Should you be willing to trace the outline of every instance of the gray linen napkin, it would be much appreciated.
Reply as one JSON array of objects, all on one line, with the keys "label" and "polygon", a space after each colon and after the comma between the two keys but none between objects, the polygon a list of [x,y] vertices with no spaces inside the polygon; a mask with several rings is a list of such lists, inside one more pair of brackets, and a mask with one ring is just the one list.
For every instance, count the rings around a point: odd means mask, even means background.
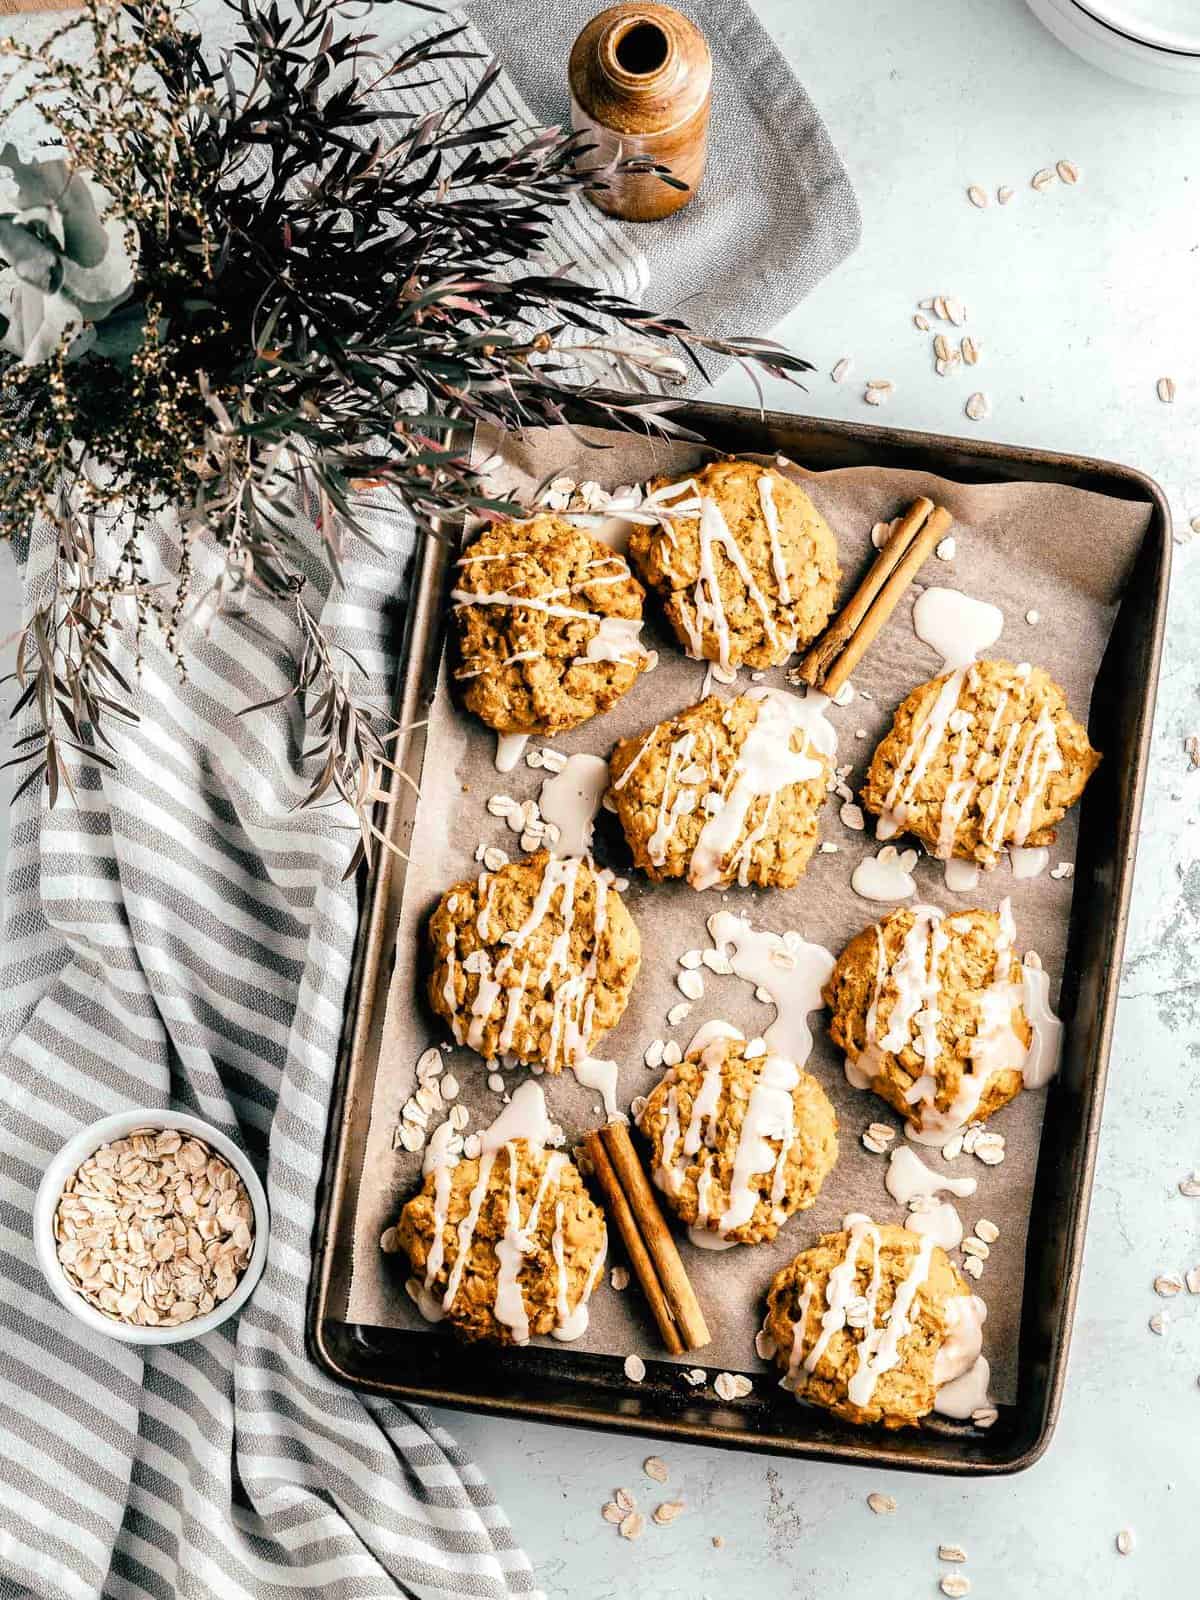
[{"label": "gray linen napkin", "polygon": [[[679,312],[696,330],[714,335],[759,334],[769,331],[858,246],[862,220],[849,178],[813,103],[745,0],[697,0],[679,6],[704,30],[714,57],[714,80],[709,152],[704,178],[694,199],[674,216],[655,223],[623,225],[632,245],[643,253],[651,276],[646,300],[659,310]],[[601,7],[598,0],[546,0],[538,6],[536,26],[513,28],[514,0],[470,0],[466,8],[484,36],[500,47],[513,82],[540,122],[570,121],[565,65],[577,32]],[[705,359],[711,377],[726,363]]]},{"label": "gray linen napkin", "polygon": [[[0,984],[0,1597],[264,1600],[536,1595],[536,1578],[480,1472],[424,1408],[395,1406],[339,1388],[307,1360],[303,1325],[317,1184],[357,916],[353,886],[340,881],[353,830],[339,809],[301,810],[300,733],[294,706],[239,718],[236,711],[286,688],[295,627],[284,612],[262,616],[263,637],[220,617],[194,644],[189,681],[180,683],[157,638],[148,636],[136,695],[142,722],[120,735],[115,772],[79,762],[79,803],[50,809],[34,787],[12,813]],[[136,1105],[175,1106],[204,1116],[242,1143],[266,1177],[273,1223],[267,1267],[257,1292],[236,1320],[200,1340],[145,1352],[92,1335],[64,1315],[35,1268],[29,1224],[33,1195],[48,1158],[93,1118]],[[687,313],[712,329],[761,334],[854,243],[858,218],[843,176],[816,117],[741,2],[712,7],[706,22],[720,61],[713,159],[703,199],[673,223],[627,231],[580,203],[562,215],[551,252],[610,288],[672,307],[697,288]],[[381,708],[393,680],[405,570],[415,542],[410,518],[400,508],[378,512],[375,551],[358,543],[345,556],[345,588],[331,591],[311,524],[309,572],[329,635],[363,662]],[[488,3],[481,19],[489,43],[514,62],[475,111],[479,122],[514,114],[527,124],[563,110],[520,100],[558,76],[583,7],[564,4],[535,30],[513,30],[510,7]],[[56,551],[46,528],[34,529],[26,556],[24,615],[45,596]],[[168,526],[146,529],[147,561],[174,570],[177,534]],[[193,16],[209,38],[223,26],[216,0],[198,0]],[[760,94],[787,149],[769,159],[770,138],[753,105]],[[756,64],[753,94],[739,90],[732,49]],[[383,9],[375,18],[382,45],[394,43],[401,30]],[[200,582],[217,577],[211,552],[196,550]],[[822,246],[802,260],[805,216]],[[444,63],[449,88],[463,64]]]}]

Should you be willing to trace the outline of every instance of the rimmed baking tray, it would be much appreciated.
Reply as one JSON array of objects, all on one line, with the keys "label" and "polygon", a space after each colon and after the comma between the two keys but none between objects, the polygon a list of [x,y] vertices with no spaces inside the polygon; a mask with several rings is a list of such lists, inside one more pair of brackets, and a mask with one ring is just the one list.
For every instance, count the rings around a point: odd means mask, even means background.
[{"label": "rimmed baking tray", "polygon": [[[898,1468],[973,1475],[1018,1471],[1036,1462],[1050,1440],[1060,1407],[1081,1264],[1125,935],[1166,612],[1172,536],[1168,506],[1158,485],[1136,470],[1107,462],[1016,447],[705,403],[687,403],[676,418],[717,449],[733,453],[778,451],[816,471],[863,465],[915,469],[967,483],[1032,481],[1067,485],[1150,506],[1149,524],[1120,604],[1094,689],[1088,731],[1107,756],[1083,801],[1061,1005],[1066,1031],[1062,1069],[1048,1096],[1032,1205],[1042,1223],[1028,1237],[1016,1399],[986,1433],[931,1426],[902,1433],[855,1429],[768,1386],[733,1407],[710,1395],[681,1394],[675,1365],[650,1361],[644,1382],[630,1383],[616,1358],[560,1349],[466,1350],[447,1336],[366,1326],[346,1321],[355,1201],[367,1134],[387,988],[405,879],[404,862],[385,851],[364,886],[360,927],[328,1136],[308,1309],[308,1335],[313,1356],[332,1376],[350,1385],[406,1401],[454,1406],[504,1416],[598,1427],[707,1444]],[[401,657],[395,714],[405,726],[420,722],[434,694],[450,557],[449,548],[429,540],[419,555]],[[397,778],[380,823],[402,848],[411,833],[416,808],[410,788]],[[417,779],[425,756],[424,731],[416,728],[401,757],[405,770]]]}]

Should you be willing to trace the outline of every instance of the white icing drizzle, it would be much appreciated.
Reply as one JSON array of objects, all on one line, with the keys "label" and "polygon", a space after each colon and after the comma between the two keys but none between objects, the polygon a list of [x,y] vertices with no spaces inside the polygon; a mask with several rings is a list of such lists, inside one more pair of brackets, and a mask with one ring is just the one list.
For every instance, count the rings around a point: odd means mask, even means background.
[{"label": "white icing drizzle", "polygon": [[902,1146],[892,1151],[884,1184],[894,1199],[904,1205],[918,1196],[933,1197],[942,1192],[949,1193],[961,1198],[968,1198],[976,1193],[977,1181],[973,1178],[956,1178],[939,1174],[930,1169],[909,1147]]},{"label": "white icing drizzle", "polygon": [[612,784],[612,791],[617,792],[623,789],[647,751],[651,748],[654,742],[655,729],[646,736],[631,760],[619,776]]},{"label": "white icing drizzle", "polygon": [[884,845],[875,856],[867,855],[856,866],[851,877],[851,888],[862,898],[880,902],[899,902],[916,893],[916,884],[910,870],[917,863],[917,852],[911,849],[900,854],[894,846]]},{"label": "white icing drizzle", "polygon": [[526,733],[499,733],[497,737],[497,745],[494,763],[497,770],[505,774],[514,769],[523,756],[530,735]]},{"label": "white icing drizzle", "polygon": [[1049,850],[1044,847],[1023,847],[1014,845],[1009,848],[1010,863],[1014,879],[1023,880],[1039,876],[1049,864]]},{"label": "white icing drizzle", "polygon": [[680,483],[666,486],[648,499],[660,499],[689,491],[698,504],[699,573],[692,592],[691,615],[682,595],[677,596],[679,617],[688,639],[689,651],[695,659],[704,659],[704,633],[710,631],[716,638],[720,666],[730,668],[730,635],[714,553],[719,546],[736,572],[750,600],[759,612],[767,638],[774,649],[782,655],[794,649],[795,635],[782,642],[771,604],[760,588],[718,504],[702,493],[696,479],[688,479]]},{"label": "white icing drizzle", "polygon": [[[591,620],[599,624],[600,615],[585,608],[573,607],[557,603],[553,598],[516,595],[504,590],[492,591],[471,591],[456,589],[450,594],[454,610],[488,606],[526,609],[562,619]],[[550,596],[569,593],[567,589],[549,591]]]},{"label": "white icing drizzle", "polygon": [[687,1237],[694,1246],[709,1251],[722,1251],[736,1247],[739,1241],[728,1238],[703,1226],[692,1226],[688,1231]]},{"label": "white icing drizzle", "polygon": [[932,585],[923,591],[914,605],[912,621],[915,633],[940,656],[950,668],[966,667],[998,639],[1003,629],[1004,619],[1002,611],[994,605],[976,600],[956,590]]},{"label": "white icing drizzle", "polygon": [[[531,966],[521,952],[549,914],[556,893],[559,897],[560,930],[553,941],[544,966],[534,977],[535,990],[549,993],[553,1006],[549,1038],[544,1059],[545,1066],[573,1065],[587,1057],[595,1004],[594,989],[602,940],[607,923],[607,893],[615,878],[608,869],[595,869],[581,857],[547,857],[530,912],[522,926],[502,935],[507,948],[493,966],[491,953],[485,949],[474,950],[463,966],[479,979],[466,1030],[456,1007],[453,980],[456,964],[455,930],[451,924],[443,949],[448,971],[443,994],[454,1015],[451,1025],[456,1041],[483,1053],[486,1029],[498,1006],[502,1008],[504,1018],[498,1041],[500,1054],[514,1049],[522,999],[529,986]],[[586,966],[567,977],[577,882],[581,869],[593,874],[595,881],[591,952]]]},{"label": "white icing drizzle", "polygon": [[780,1387],[793,1392],[800,1382],[800,1374],[804,1361],[804,1340],[809,1310],[816,1291],[811,1280],[806,1280],[798,1302],[787,1371],[780,1381]]},{"label": "white icing drizzle", "polygon": [[[963,1072],[960,1088],[949,1110],[936,1107],[936,1063],[939,1052],[938,1033],[941,960],[949,940],[941,910],[931,906],[917,906],[895,962],[889,966],[881,926],[876,927],[876,971],[865,1024],[866,1047],[853,1062],[847,1057],[846,1076],[854,1087],[870,1087],[882,1053],[896,1054],[910,1046],[927,1066],[904,1096],[913,1110],[906,1133],[917,1142],[940,1143],[972,1119],[990,1076],[1008,1068],[1024,1071],[1029,1053],[1012,1020],[1022,1002],[1021,984],[1010,977],[1015,928],[1008,898],[999,905],[992,981],[978,996],[979,1015],[975,1034],[968,1044],[970,1067]],[[896,989],[885,1033],[878,1034],[878,1008],[888,980]]]},{"label": "white icing drizzle", "polygon": [[948,1202],[942,1202],[925,1209],[910,1212],[905,1222],[906,1230],[928,1239],[946,1251],[954,1250],[961,1244],[965,1229],[961,1218],[955,1206]]},{"label": "white icing drizzle", "polygon": [[547,1160],[527,1216],[521,1220],[518,1182],[522,1148],[538,1152],[562,1139],[561,1130],[550,1120],[543,1092],[538,1084],[528,1081],[516,1090],[509,1105],[482,1134],[478,1175],[470,1192],[467,1211],[455,1230],[456,1253],[442,1298],[433,1294],[433,1285],[445,1262],[445,1234],[453,1186],[452,1175],[459,1158],[451,1153],[452,1126],[448,1120],[433,1130],[422,1171],[435,1174],[432,1238],[423,1281],[410,1280],[408,1289],[425,1318],[438,1322],[453,1308],[466,1267],[495,1162],[502,1154],[507,1161],[506,1229],[494,1246],[498,1267],[493,1316],[510,1329],[515,1343],[522,1344],[530,1337],[528,1311],[519,1282],[524,1257],[536,1247],[536,1230],[544,1207],[554,1194],[555,1228],[551,1246],[557,1277],[555,1337],[577,1338],[587,1326],[586,1304],[604,1263],[606,1239],[602,1240],[575,1308],[569,1307],[563,1233],[563,1203],[558,1197],[567,1158],[556,1150]]},{"label": "white icing drizzle", "polygon": [[[830,759],[836,755],[836,733],[824,715],[828,697],[814,693],[803,697],[761,687],[749,691],[746,697],[758,703],[756,719],[747,732],[723,784],[719,807],[711,811],[700,833],[689,864],[688,882],[700,891],[720,884],[732,866],[737,866],[737,881],[746,887],[755,845],[767,829],[775,799],[785,788],[820,776],[824,767],[809,748]],[[752,805],[761,800],[767,802],[757,828],[746,832]],[[800,735],[800,750],[793,749],[793,740]],[[665,801],[671,770],[663,788]]]},{"label": "white icing drizzle", "polygon": [[608,1121],[625,1120],[619,1109],[617,1097],[619,1067],[617,1061],[584,1055],[570,1062],[571,1069],[580,1084],[597,1091],[601,1094],[604,1110]]},{"label": "white icing drizzle", "polygon": [[[1010,815],[1016,807],[1010,837],[1019,849],[1033,828],[1037,807],[1051,777],[1063,765],[1053,721],[1044,706],[1018,749],[1021,721],[1011,723],[1000,750],[995,746],[1009,694],[1001,691],[987,733],[978,745],[975,766],[968,765],[973,719],[958,703],[965,684],[972,693],[977,686],[973,666],[976,657],[999,637],[1005,619],[997,608],[949,589],[934,587],[923,592],[914,606],[913,621],[917,634],[941,655],[950,672],[897,764],[877,829],[879,839],[891,838],[905,827],[908,810],[927,768],[950,735],[954,741],[950,757],[950,778],[941,807],[935,856],[946,861],[952,857],[956,833],[967,808],[980,789],[979,759],[996,752],[998,768],[986,788],[980,836],[982,845],[994,855],[1008,837]],[[960,873],[957,883],[949,883],[957,893],[969,887]],[[1016,671],[1027,679],[1031,668],[1022,662]]]},{"label": "white icing drizzle", "polygon": [[[691,1167],[700,1166],[698,1225],[691,1230],[692,1241],[702,1248],[720,1249],[730,1242],[726,1236],[750,1223],[760,1196],[760,1179],[770,1173],[769,1199],[776,1222],[782,1222],[788,1156],[796,1136],[793,1092],[801,1078],[795,1061],[770,1053],[757,1058],[755,1079],[744,1110],[733,1158],[728,1202],[718,1218],[710,1210],[714,1187],[711,1162],[702,1157],[714,1149],[719,1131],[717,1118],[725,1085],[725,1062],[731,1038],[741,1043],[741,1034],[724,1022],[706,1023],[697,1053],[703,1070],[686,1129],[680,1125],[677,1083],[668,1082],[660,1162],[654,1173],[655,1184],[667,1193],[679,1195]],[[688,1055],[694,1057],[698,1048],[693,1043]]]},{"label": "white icing drizzle", "polygon": [[[754,1177],[769,1170],[772,1175],[770,1198],[776,1222],[785,1220],[780,1206],[786,1183],[786,1161],[796,1135],[792,1091],[799,1084],[799,1070],[795,1062],[771,1053],[763,1058],[740,1128],[731,1179],[729,1204],[717,1227],[723,1236],[751,1221],[758,1197]],[[771,1141],[779,1141],[777,1153]]]},{"label": "white icing drizzle", "polygon": [[945,887],[949,892],[959,894],[970,893],[978,886],[980,875],[979,863],[955,857],[945,857],[944,862],[944,873]]},{"label": "white icing drizzle", "polygon": [[987,1305],[976,1295],[957,1295],[946,1302],[947,1335],[935,1356],[933,1374],[936,1387],[934,1409],[940,1414],[956,1420],[967,1420],[976,1411],[991,1404],[987,1390],[990,1379],[990,1364],[982,1355],[983,1327],[987,1317]]},{"label": "white icing drizzle", "polygon": [[[866,1312],[862,1338],[857,1344],[857,1365],[847,1384],[848,1399],[857,1407],[869,1406],[879,1378],[900,1363],[899,1343],[912,1329],[916,1296],[928,1277],[934,1241],[923,1236],[905,1278],[897,1284],[887,1321],[881,1320],[878,1303],[882,1282],[880,1235],[872,1220],[857,1215],[846,1219],[850,1238],[844,1258],[829,1274],[820,1333],[801,1363],[794,1347],[788,1375],[802,1367],[809,1375],[815,1371],[832,1337],[847,1326],[847,1309],[853,1300],[866,1299]],[[870,1277],[862,1297],[856,1293],[858,1254],[865,1243],[870,1249]],[[803,1340],[804,1316],[798,1318],[801,1345]],[[802,1298],[801,1306],[805,1311],[808,1305]],[[806,1293],[812,1284],[806,1281]]]},{"label": "white icing drizzle", "polygon": [[504,1146],[508,1159],[509,1174],[508,1197],[505,1232],[496,1243],[495,1251],[499,1265],[493,1314],[497,1321],[509,1327],[517,1344],[527,1343],[530,1335],[528,1315],[519,1281],[523,1259],[535,1246],[534,1235],[548,1185],[556,1180],[566,1158],[556,1151],[547,1162],[525,1222],[521,1222],[517,1179],[520,1166],[520,1154],[514,1142]]},{"label": "white icing drizzle", "polygon": [[557,826],[559,834],[551,849],[556,856],[582,856],[590,851],[594,824],[609,778],[608,763],[602,758],[588,753],[577,753],[570,756],[562,770],[542,783],[538,802],[543,819]]},{"label": "white icing drizzle", "polygon": [[696,740],[695,733],[690,731],[673,741],[668,754],[668,762],[655,827],[646,842],[647,853],[653,865],[662,866],[665,862],[668,850],[679,816],[691,813],[695,808],[697,799],[695,790],[678,784],[674,798],[668,803],[668,797],[677,772],[688,768]]},{"label": "white icing drizzle", "polygon": [[791,598],[787,566],[780,542],[780,522],[774,498],[773,480],[769,474],[764,474],[757,479],[757,488],[761,510],[768,530],[774,574],[781,604],[790,605]]},{"label": "white icing drizzle", "polygon": [[1022,1069],[1026,1088],[1042,1088],[1056,1075],[1060,1065],[1064,1025],[1051,1009],[1049,998],[1049,977],[1034,952],[1027,952],[1022,965],[1021,984],[1024,1010],[1033,1032],[1033,1041]]},{"label": "white icing drizzle", "polygon": [[[575,661],[617,661],[632,662],[641,657],[657,656],[643,645],[640,636],[642,619],[605,615],[600,618],[598,628],[588,641],[584,656]],[[623,581],[627,574],[619,574],[611,578],[593,580],[593,584]]]},{"label": "white icing drizzle", "polygon": [[778,1015],[762,1036],[770,1051],[802,1066],[811,1054],[813,1041],[807,1015],[823,1006],[822,989],[833,970],[834,958],[826,948],[806,941],[792,929],[780,934],[753,928],[747,919],[722,910],[709,917],[707,926],[714,945],[729,961],[736,976],[769,993]]}]

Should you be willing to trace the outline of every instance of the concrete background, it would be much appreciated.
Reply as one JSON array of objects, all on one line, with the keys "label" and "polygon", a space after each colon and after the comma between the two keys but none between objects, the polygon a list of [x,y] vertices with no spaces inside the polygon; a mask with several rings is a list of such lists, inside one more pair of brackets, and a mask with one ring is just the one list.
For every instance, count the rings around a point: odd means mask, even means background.
[{"label": "concrete background", "polygon": [[[1200,1264],[1200,1203],[1179,1197],[1176,1180],[1200,1163],[1200,1067],[1198,1063],[1200,888],[1199,772],[1189,770],[1182,739],[1200,728],[1200,567],[1193,547],[1177,548],[1171,630],[1160,693],[1155,759],[1065,1412],[1047,1459],[1021,1478],[971,1485],[679,1447],[661,1449],[689,1509],[676,1523],[626,1544],[598,1513],[617,1485],[631,1486],[647,1507],[664,1497],[639,1472],[649,1447],[600,1435],[443,1414],[490,1475],[553,1598],[692,1600],[699,1596],[913,1596],[937,1593],[939,1541],[963,1543],[975,1596],[1024,1597],[1091,1590],[1107,1597],[1140,1597],[1192,1588],[1200,1546],[1194,1500],[1200,1417],[1200,1297],[1175,1302],[1165,1338],[1148,1331],[1156,1271]],[[879,0],[755,0],[758,10],[820,106],[859,192],[865,227],[861,250],[787,319],[779,334],[818,365],[807,396],[775,388],[767,400],[781,407],[1110,456],[1142,467],[1165,485],[1180,529],[1200,511],[1200,465],[1194,447],[1200,404],[1200,225],[1194,188],[1200,177],[1200,102],[1156,95],[1108,80],[1065,53],[1016,0],[929,0],[908,8]],[[936,380],[910,317],[916,300],[943,290],[964,298],[985,355],[975,379]],[[1034,194],[1029,177],[1062,157],[1080,165],[1081,183]],[[0,637],[17,623],[15,574],[0,554]],[[884,412],[871,411],[860,399],[866,377],[892,377],[898,388]],[[990,395],[992,417],[972,425],[961,408],[972,387]],[[898,1515],[876,1519],[864,1503],[872,1489],[895,1495]],[[750,385],[733,373],[716,390],[719,399],[750,401]],[[855,357],[854,381],[836,387],[826,374],[841,355]],[[1168,374],[1179,384],[1174,406],[1157,401],[1154,382]],[[990,190],[993,204],[981,213],[964,196],[972,182]],[[1134,1554],[1119,1556],[1113,1540],[1123,1526],[1135,1530]],[[1003,182],[1017,190],[1010,206],[997,208],[993,192]]]}]

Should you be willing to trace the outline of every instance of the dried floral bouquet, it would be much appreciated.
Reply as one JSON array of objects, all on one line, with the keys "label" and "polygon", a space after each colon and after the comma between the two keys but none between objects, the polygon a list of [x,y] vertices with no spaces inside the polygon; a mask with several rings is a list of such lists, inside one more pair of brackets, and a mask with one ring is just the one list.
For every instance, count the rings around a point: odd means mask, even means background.
[{"label": "dried floral bouquet", "polygon": [[[514,509],[488,497],[467,458],[477,420],[512,428],[561,421],[568,399],[606,422],[671,429],[667,389],[712,349],[789,378],[809,365],[765,341],[704,339],[676,318],[652,313],[538,262],[557,210],[613,173],[591,165],[583,135],[479,120],[479,107],[499,68],[482,62],[474,88],[431,113],[406,111],[405,90],[428,85],[438,62],[466,55],[459,27],[434,28],[407,49],[381,54],[348,0],[298,0],[286,5],[227,0],[237,25],[233,45],[214,59],[178,3],[138,0],[117,7],[88,0],[82,13],[36,46],[2,42],[5,117],[33,104],[46,127],[45,150],[25,160],[11,141],[0,146],[0,538],[49,523],[58,544],[52,580],[19,641],[16,712],[35,706],[39,727],[17,746],[27,785],[44,779],[51,804],[72,782],[68,750],[110,767],[117,723],[134,720],[133,687],[144,629],[157,626],[182,672],[199,611],[222,609],[252,625],[259,607],[285,605],[295,614],[294,696],[308,725],[309,803],[337,794],[354,808],[368,859],[394,731],[372,720],[359,667],[330,645],[306,599],[297,516],[314,515],[335,580],[345,540],[363,536],[363,490],[399,495],[423,529]],[[177,518],[178,562],[169,585],[149,577],[145,539],[150,518]],[[192,558],[199,540],[220,554],[220,579],[197,595]],[[625,389],[617,398],[595,387],[597,361]],[[116,545],[99,534],[117,518]]]}]

